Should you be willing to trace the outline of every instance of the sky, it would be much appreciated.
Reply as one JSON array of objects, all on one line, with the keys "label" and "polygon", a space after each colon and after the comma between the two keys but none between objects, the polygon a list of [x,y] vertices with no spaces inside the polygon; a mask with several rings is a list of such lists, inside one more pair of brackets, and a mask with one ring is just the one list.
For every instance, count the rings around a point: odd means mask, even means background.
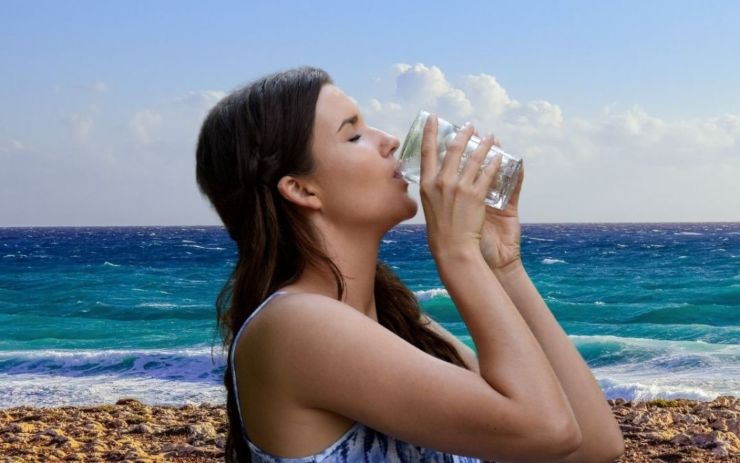
[{"label": "sky", "polygon": [[[0,25],[0,226],[220,225],[218,217],[197,188],[194,175],[195,140],[204,115],[224,94],[266,74],[302,65],[318,66],[329,72],[337,86],[356,100],[368,123],[403,138],[415,114],[423,107],[456,124],[471,120],[481,133],[494,133],[507,152],[523,157],[526,174],[519,205],[522,223],[740,221],[740,2],[639,1],[599,2],[590,1],[444,2],[423,1],[325,2],[55,1],[3,0]],[[423,223],[422,205],[411,223]],[[418,199],[418,186],[408,189]]]}]

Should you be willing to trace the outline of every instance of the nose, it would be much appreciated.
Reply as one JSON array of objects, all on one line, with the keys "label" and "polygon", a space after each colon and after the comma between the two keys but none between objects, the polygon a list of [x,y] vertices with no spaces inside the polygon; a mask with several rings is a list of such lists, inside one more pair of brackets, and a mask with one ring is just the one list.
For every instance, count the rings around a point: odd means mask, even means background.
[{"label": "nose", "polygon": [[399,147],[400,146],[400,142],[398,138],[390,134],[384,133],[384,140],[383,153],[384,157],[388,157],[392,156]]}]

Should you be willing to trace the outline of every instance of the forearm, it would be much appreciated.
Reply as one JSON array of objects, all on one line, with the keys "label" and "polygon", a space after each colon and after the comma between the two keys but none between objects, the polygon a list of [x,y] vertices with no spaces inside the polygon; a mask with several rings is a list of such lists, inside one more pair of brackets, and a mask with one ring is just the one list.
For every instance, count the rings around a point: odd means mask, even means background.
[{"label": "forearm", "polygon": [[560,461],[570,463],[612,461],[620,456],[623,446],[623,437],[617,421],[596,380],[578,351],[552,314],[521,264],[521,263],[508,267],[505,272],[499,271],[495,273],[505,290],[543,349],[568,398],[582,432],[583,442],[578,450]]},{"label": "forearm", "polygon": [[545,354],[525,321],[515,307],[507,294],[481,256],[473,255],[444,261],[443,266],[438,262],[440,276],[468,328],[477,348],[480,374],[495,390],[525,407],[528,413],[532,413],[533,420],[540,417],[543,424],[548,423],[576,427],[575,419],[567,398]]}]

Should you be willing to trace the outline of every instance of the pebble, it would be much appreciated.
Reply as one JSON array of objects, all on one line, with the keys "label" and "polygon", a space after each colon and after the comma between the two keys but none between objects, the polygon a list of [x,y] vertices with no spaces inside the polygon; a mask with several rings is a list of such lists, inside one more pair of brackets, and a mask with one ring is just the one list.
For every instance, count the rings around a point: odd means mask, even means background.
[{"label": "pebble", "polygon": [[[147,405],[134,398],[123,398],[112,405],[48,408],[18,407],[0,410],[0,463],[63,461],[105,462],[120,461],[143,463],[176,462],[199,463],[221,463],[224,459],[227,423],[224,406],[190,404],[180,407]],[[740,399],[730,396],[722,396],[708,403],[683,399],[634,402],[618,398],[608,401],[623,433],[626,453],[616,462],[623,463],[685,462],[695,463],[740,462]]]}]

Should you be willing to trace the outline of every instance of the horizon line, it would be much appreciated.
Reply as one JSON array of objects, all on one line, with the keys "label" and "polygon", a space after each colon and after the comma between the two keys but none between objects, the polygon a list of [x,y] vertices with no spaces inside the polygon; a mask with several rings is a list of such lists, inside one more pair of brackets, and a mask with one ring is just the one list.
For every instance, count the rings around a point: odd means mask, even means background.
[{"label": "horizon line", "polygon": [[[199,225],[178,225],[173,225],[6,225],[0,226],[0,229],[20,229],[43,228],[226,228],[222,225],[207,224]],[[521,225],[637,225],[695,224],[740,224],[740,221],[674,221],[640,222],[628,221],[626,222],[521,222]],[[393,228],[401,226],[425,226],[425,223],[401,223],[394,226]]]}]

